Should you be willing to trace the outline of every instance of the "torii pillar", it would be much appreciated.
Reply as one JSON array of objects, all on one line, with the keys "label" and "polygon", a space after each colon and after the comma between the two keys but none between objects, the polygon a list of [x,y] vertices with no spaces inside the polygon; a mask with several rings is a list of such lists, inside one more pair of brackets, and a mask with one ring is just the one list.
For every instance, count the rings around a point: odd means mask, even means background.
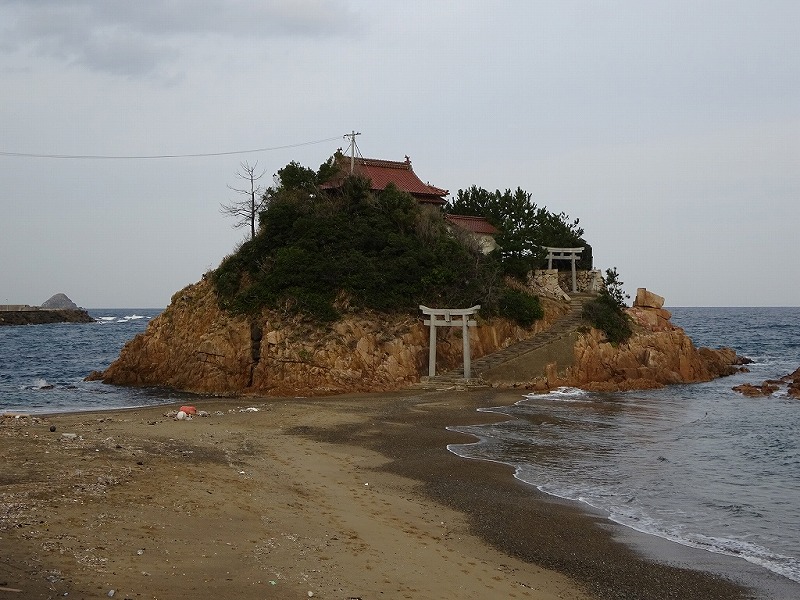
[{"label": "torii pillar", "polygon": [[565,248],[545,247],[548,252],[547,258],[548,260],[548,270],[552,270],[552,260],[571,260],[572,284],[572,292],[577,294],[576,261],[584,249],[584,247],[571,248]]},{"label": "torii pillar", "polygon": [[442,326],[462,326],[464,378],[471,379],[471,363],[469,333],[468,327],[477,325],[476,321],[468,318],[480,309],[480,304],[472,307],[463,309],[434,309],[419,305],[420,310],[430,318],[424,320],[424,324],[430,326],[429,341],[429,377],[434,377],[436,373],[436,328]]}]

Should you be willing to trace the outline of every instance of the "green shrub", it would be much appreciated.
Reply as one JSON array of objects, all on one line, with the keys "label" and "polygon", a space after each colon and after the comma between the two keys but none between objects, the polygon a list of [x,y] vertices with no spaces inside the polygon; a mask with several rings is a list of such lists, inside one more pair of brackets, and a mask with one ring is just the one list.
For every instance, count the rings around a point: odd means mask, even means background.
[{"label": "green shrub", "polygon": [[529,326],[543,317],[544,313],[538,297],[510,288],[506,288],[503,292],[498,302],[498,314],[502,316],[515,321],[523,326]]},{"label": "green shrub", "polygon": [[619,277],[615,268],[606,270],[605,284],[604,289],[597,298],[584,305],[582,316],[596,328],[604,332],[609,342],[616,344],[626,342],[632,335],[631,321],[625,310],[625,295],[622,289],[623,282],[619,281]]}]

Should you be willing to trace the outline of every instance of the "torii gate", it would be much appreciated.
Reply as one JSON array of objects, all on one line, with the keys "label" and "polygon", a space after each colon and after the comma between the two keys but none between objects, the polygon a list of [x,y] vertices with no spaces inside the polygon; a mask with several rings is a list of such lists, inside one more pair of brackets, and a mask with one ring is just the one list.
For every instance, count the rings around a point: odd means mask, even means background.
[{"label": "torii gate", "polygon": [[429,376],[434,377],[436,373],[436,328],[440,326],[462,326],[464,373],[465,379],[471,379],[470,348],[468,326],[476,326],[477,322],[468,318],[477,312],[482,306],[478,305],[463,309],[435,309],[420,305],[420,310],[429,317],[423,323],[430,326],[429,343],[430,347],[429,354]]},{"label": "torii gate", "polygon": [[566,248],[544,247],[548,252],[547,258],[548,260],[548,270],[552,270],[552,260],[571,260],[572,284],[572,292],[577,294],[576,265],[576,261],[584,249],[584,247],[572,248]]}]

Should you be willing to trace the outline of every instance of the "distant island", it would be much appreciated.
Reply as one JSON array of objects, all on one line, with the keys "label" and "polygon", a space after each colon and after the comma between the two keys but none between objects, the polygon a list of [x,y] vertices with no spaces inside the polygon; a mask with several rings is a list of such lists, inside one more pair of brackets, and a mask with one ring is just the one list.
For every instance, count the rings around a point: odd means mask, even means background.
[{"label": "distant island", "polygon": [[0,326],[9,325],[27,325],[61,323],[89,323],[95,320],[83,309],[79,307],[63,293],[59,293],[52,296],[40,306],[0,304]]}]

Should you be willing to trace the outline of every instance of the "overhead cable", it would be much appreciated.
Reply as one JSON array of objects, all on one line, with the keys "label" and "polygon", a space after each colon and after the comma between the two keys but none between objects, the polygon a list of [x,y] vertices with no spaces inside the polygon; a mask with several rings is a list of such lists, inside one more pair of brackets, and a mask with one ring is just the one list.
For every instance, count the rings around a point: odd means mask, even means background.
[{"label": "overhead cable", "polygon": [[79,155],[57,154],[43,154],[0,151],[0,156],[9,157],[57,159],[94,160],[135,160],[168,159],[226,156],[233,155],[273,151],[323,143],[339,140],[342,136],[337,136],[324,139],[286,145],[254,149],[218,152],[183,154],[141,155]]}]

